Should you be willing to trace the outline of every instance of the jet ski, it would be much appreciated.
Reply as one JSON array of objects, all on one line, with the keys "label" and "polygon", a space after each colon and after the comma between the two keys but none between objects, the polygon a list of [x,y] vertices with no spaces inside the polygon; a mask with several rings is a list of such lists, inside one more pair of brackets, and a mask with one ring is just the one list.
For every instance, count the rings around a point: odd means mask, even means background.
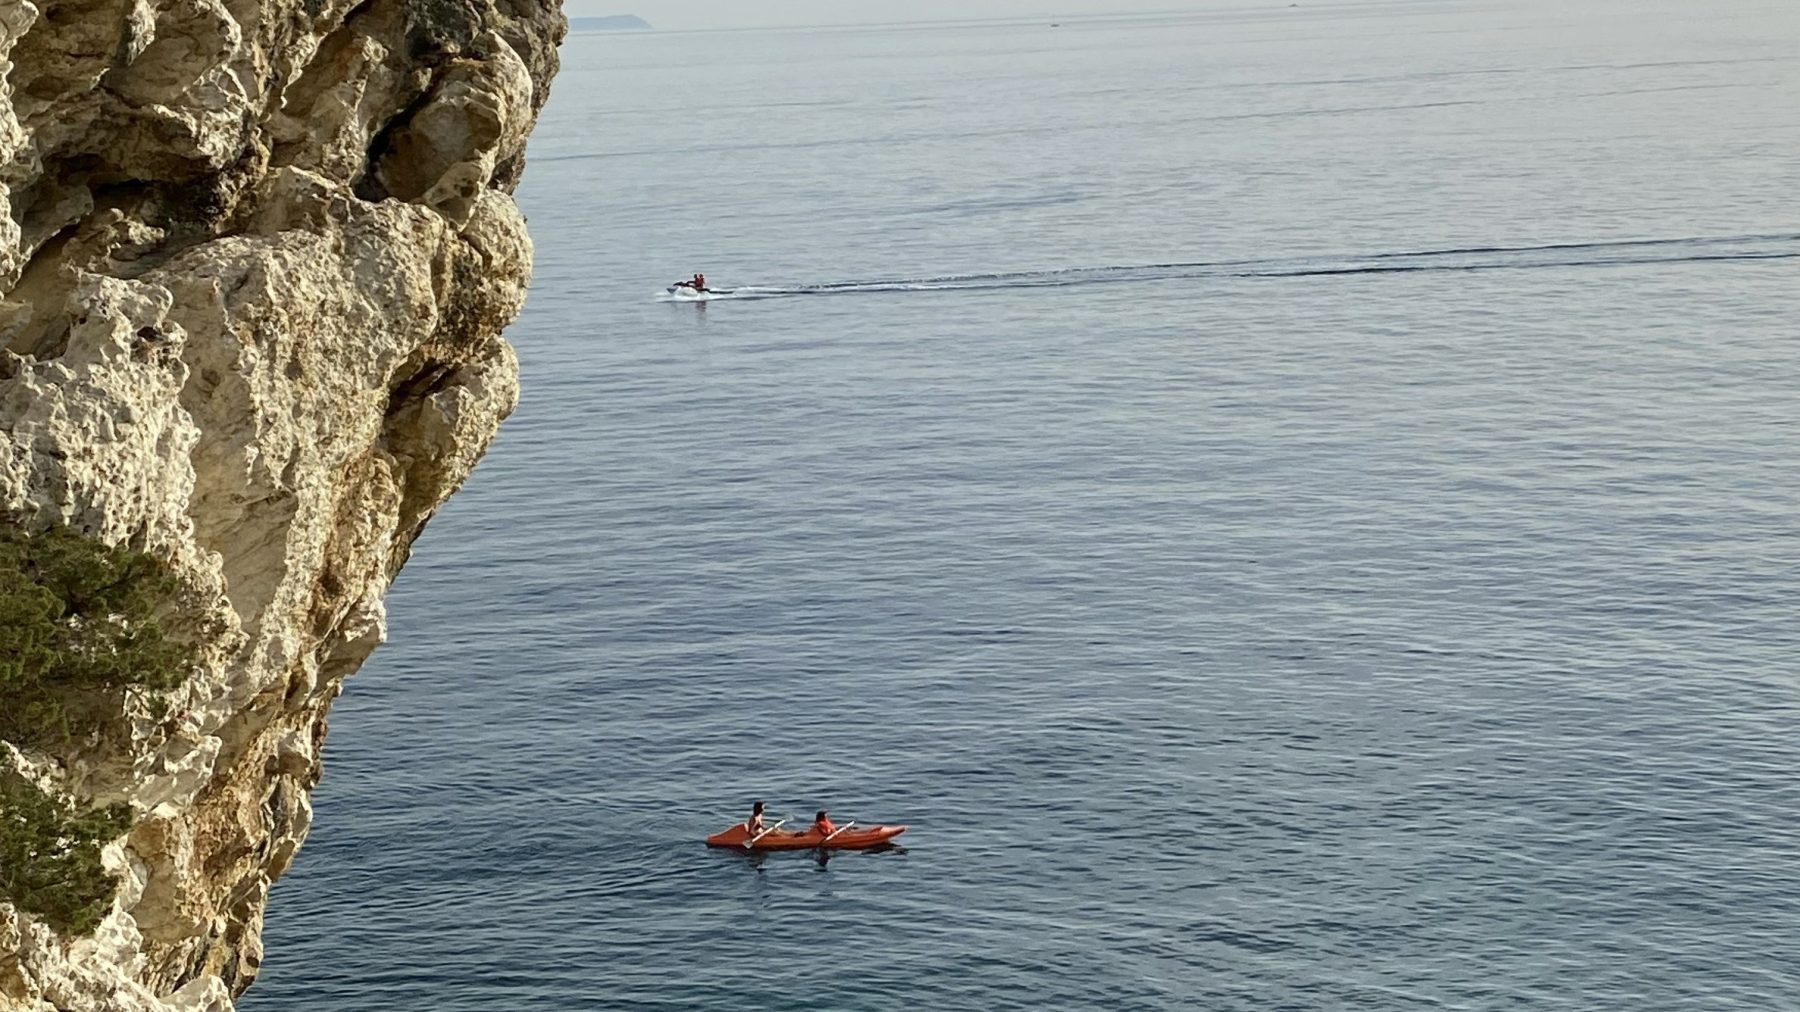
[{"label": "jet ski", "polygon": [[674,296],[698,298],[704,296],[712,295],[727,294],[727,292],[710,288],[703,273],[696,272],[691,278],[675,282],[667,288],[667,293]]}]

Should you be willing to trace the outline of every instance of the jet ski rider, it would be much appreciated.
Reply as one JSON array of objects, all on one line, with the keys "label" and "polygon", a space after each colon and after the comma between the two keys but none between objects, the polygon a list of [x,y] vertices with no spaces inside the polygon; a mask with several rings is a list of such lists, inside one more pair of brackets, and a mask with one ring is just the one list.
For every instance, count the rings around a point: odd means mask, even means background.
[{"label": "jet ski rider", "polygon": [[680,288],[688,288],[698,292],[707,292],[705,274],[697,272],[691,280],[676,283],[675,287]]}]

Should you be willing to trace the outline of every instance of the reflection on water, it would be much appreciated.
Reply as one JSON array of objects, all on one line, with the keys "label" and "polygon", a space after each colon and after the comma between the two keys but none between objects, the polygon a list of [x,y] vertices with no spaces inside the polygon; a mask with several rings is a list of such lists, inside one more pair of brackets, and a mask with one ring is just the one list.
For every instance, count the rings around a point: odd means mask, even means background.
[{"label": "reflection on water", "polygon": [[797,858],[809,854],[822,871],[832,860],[851,855],[864,855],[873,856],[890,854],[903,855],[907,853],[906,847],[889,842],[885,842],[872,847],[853,849],[829,848],[817,848],[789,850],[746,850],[742,848],[708,848],[717,851],[726,852],[749,868],[761,872],[772,857],[786,857]]}]

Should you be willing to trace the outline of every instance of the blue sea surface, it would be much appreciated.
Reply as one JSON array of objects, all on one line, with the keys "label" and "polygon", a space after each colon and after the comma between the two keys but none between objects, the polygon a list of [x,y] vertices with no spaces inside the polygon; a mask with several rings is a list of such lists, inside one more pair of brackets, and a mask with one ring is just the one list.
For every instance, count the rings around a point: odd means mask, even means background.
[{"label": "blue sea surface", "polygon": [[[241,1004],[248,1011],[666,1009],[1800,1009],[1800,5],[1752,0],[1231,3],[1179,14],[885,28],[571,35],[519,194],[538,246],[535,288],[516,327],[525,395],[487,460],[430,528],[391,595],[392,635],[336,705],[312,837],[268,909],[266,971]],[[702,846],[759,798],[781,815],[909,824],[894,853],[748,856]],[[662,288],[698,269],[733,296],[673,303]]]}]

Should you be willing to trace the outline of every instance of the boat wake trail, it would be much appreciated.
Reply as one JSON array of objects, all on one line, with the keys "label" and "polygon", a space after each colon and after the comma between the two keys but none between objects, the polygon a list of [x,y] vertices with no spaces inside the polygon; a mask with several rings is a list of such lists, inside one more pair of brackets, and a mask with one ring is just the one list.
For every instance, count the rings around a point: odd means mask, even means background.
[{"label": "boat wake trail", "polygon": [[1800,259],[1800,232],[1762,235],[1613,241],[1525,246],[1495,246],[1337,256],[1179,262],[895,279],[861,280],[799,285],[743,287],[700,295],[659,293],[665,301],[709,301],[906,292],[965,291],[1029,288],[1060,288],[1104,284],[1137,284],[1176,280],[1328,277],[1358,275],[1650,265],[1730,261]]}]

